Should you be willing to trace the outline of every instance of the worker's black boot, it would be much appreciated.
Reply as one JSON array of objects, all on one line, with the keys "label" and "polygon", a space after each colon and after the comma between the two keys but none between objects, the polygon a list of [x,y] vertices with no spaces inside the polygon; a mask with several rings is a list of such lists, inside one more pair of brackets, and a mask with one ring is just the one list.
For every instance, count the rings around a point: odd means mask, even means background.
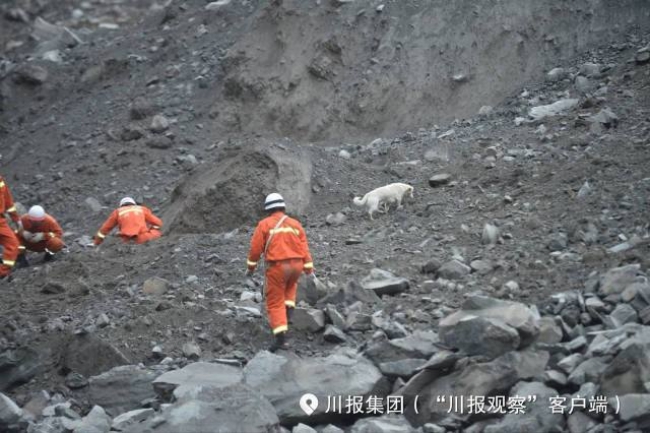
[{"label": "worker's black boot", "polygon": [[286,332],[282,332],[274,335],[274,343],[270,346],[269,351],[273,353],[274,353],[279,350],[287,350],[288,348],[288,344],[286,341]]},{"label": "worker's black boot", "polygon": [[29,266],[30,265],[26,257],[26,254],[22,253],[24,254],[20,254],[17,258],[16,263],[17,268],[25,268]]},{"label": "worker's black boot", "polygon": [[292,319],[295,308],[293,307],[286,306],[286,313],[288,324],[293,324]]},{"label": "worker's black boot", "polygon": [[45,262],[49,262],[55,260],[55,256],[53,253],[47,252],[46,251],[43,261]]}]

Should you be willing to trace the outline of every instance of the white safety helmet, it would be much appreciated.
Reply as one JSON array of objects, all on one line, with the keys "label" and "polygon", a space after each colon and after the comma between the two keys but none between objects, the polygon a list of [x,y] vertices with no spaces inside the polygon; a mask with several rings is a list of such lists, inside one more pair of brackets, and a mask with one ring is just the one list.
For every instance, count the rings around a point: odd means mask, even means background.
[{"label": "white safety helmet", "polygon": [[130,197],[125,197],[121,199],[119,206],[132,205],[136,205],[136,203],[134,199]]},{"label": "white safety helmet", "polygon": [[44,208],[38,205],[35,205],[30,208],[28,212],[28,216],[30,220],[35,221],[41,221],[45,219],[45,213]]},{"label": "white safety helmet", "polygon": [[283,197],[278,193],[270,193],[266,198],[264,204],[264,210],[270,210],[278,208],[286,208],[285,203]]}]

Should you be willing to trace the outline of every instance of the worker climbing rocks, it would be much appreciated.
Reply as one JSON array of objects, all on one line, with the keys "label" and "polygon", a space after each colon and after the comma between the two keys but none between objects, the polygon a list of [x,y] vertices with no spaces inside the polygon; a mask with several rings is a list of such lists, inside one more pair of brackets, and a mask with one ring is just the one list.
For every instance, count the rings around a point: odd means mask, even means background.
[{"label": "worker climbing rocks", "polygon": [[288,330],[288,322],[295,308],[298,279],[303,271],[308,275],[313,273],[313,265],[305,232],[300,222],[285,214],[285,201],[279,193],[272,193],[266,197],[264,205],[266,210],[270,215],[259,222],[252,237],[247,263],[248,268],[247,275],[252,275],[261,256],[264,255],[266,271],[265,276],[265,288],[266,308],[274,337],[274,341],[270,348],[272,352],[287,348],[286,334]]},{"label": "worker climbing rocks", "polygon": [[0,175],[0,244],[3,248],[2,263],[0,266],[0,279],[6,278],[10,275],[11,271],[15,264],[19,251],[20,242],[16,234],[6,221],[6,214],[8,214],[14,223],[17,224],[19,231],[21,228],[21,220],[14,204],[13,197],[7,184],[3,177]]},{"label": "worker climbing rocks", "polygon": [[130,197],[126,197],[121,200],[118,208],[114,210],[98,231],[94,239],[94,245],[100,245],[108,234],[117,226],[119,226],[119,235],[124,242],[133,242],[140,244],[159,238],[161,234],[160,228],[163,224],[161,220],[153,214],[151,210],[145,206],[137,205],[134,199]]},{"label": "worker climbing rocks", "polygon": [[19,230],[18,235],[21,242],[20,253],[18,260],[19,266],[29,266],[26,256],[25,251],[41,252],[45,252],[44,261],[48,262],[54,259],[56,253],[62,250],[65,245],[62,239],[63,235],[63,230],[55,219],[51,216],[47,214],[42,206],[36,205],[30,208],[27,214],[21,217],[22,226],[22,230]]}]

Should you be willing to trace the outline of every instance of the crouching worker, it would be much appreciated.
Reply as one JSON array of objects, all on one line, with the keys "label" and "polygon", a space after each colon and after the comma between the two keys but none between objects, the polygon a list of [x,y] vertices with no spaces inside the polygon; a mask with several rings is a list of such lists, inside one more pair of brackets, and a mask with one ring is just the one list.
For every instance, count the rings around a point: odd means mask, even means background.
[{"label": "crouching worker", "polygon": [[121,200],[118,208],[114,210],[98,231],[93,242],[95,246],[100,245],[108,234],[118,225],[119,231],[119,235],[125,243],[130,242],[141,244],[159,238],[161,235],[160,227],[163,225],[162,220],[155,216],[149,208],[141,205],[137,205],[134,199],[130,197],[126,197]]},{"label": "crouching worker", "polygon": [[313,265],[305,232],[301,223],[285,214],[285,203],[283,197],[276,192],[267,196],[264,204],[269,216],[259,222],[252,237],[247,263],[248,269],[247,274],[252,275],[261,256],[264,255],[265,265],[265,295],[267,312],[274,337],[274,341],[269,350],[273,352],[288,348],[286,337],[290,317],[295,308],[298,280],[302,272],[310,275],[313,271]]},{"label": "crouching worker", "polygon": [[18,236],[21,243],[20,250],[20,254],[18,258],[18,266],[24,267],[29,265],[26,256],[26,251],[41,252],[45,252],[44,261],[50,261],[54,259],[56,253],[62,250],[65,245],[63,239],[63,230],[55,219],[44,211],[43,207],[36,205],[30,208],[27,214],[21,217],[22,225],[22,229],[18,231]]}]

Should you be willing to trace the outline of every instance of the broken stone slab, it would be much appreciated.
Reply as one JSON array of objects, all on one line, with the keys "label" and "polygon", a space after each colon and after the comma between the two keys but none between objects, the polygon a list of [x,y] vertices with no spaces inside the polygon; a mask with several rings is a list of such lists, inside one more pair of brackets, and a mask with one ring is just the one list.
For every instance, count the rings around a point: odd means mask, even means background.
[{"label": "broken stone slab", "polygon": [[536,342],[542,343],[551,344],[559,343],[562,341],[563,335],[562,328],[559,326],[554,317],[546,316],[540,318],[539,322],[540,328],[540,332]]},{"label": "broken stone slab", "polygon": [[454,326],[439,326],[441,340],[445,345],[462,350],[469,355],[482,355],[492,359],[510,351],[516,350],[520,346],[521,340],[517,330],[507,325],[499,319],[468,315],[457,321]]},{"label": "broken stone slab", "polygon": [[404,326],[397,322],[375,314],[371,319],[372,325],[384,331],[384,332],[389,339],[394,339],[407,337],[408,333]]},{"label": "broken stone slab", "polygon": [[631,394],[643,394],[648,392],[645,384],[650,382],[650,330],[646,330],[644,326],[644,330],[639,333],[624,343],[621,351],[602,372],[602,377],[598,378],[603,394],[609,396]]},{"label": "broken stone slab", "polygon": [[598,383],[602,374],[604,373],[608,366],[608,362],[607,358],[596,357],[594,358],[589,358],[576,367],[570,374],[568,378],[570,383],[579,386],[589,382]]},{"label": "broken stone slab", "polygon": [[[237,384],[222,388],[203,387],[197,394],[190,397],[181,399],[170,405],[165,406],[158,416],[149,419],[128,429],[128,433],[145,433],[154,431],[158,433],[201,433],[212,432],[245,433],[264,433],[280,431],[279,420],[275,410],[269,401],[257,391],[241,384]],[[299,397],[293,404],[298,405]]]},{"label": "broken stone slab", "polygon": [[145,408],[127,412],[119,415],[113,419],[111,425],[111,429],[117,431],[123,431],[135,424],[145,421],[154,415],[154,410],[150,408]]},{"label": "broken stone slab", "polygon": [[397,277],[391,273],[380,269],[375,268],[371,270],[370,274],[361,280],[361,286],[366,290],[372,291],[379,297],[386,295],[394,296],[408,290],[409,286],[409,281],[406,279]]},{"label": "broken stone slab", "polygon": [[361,313],[357,311],[353,311],[347,316],[346,322],[345,329],[349,331],[358,331],[363,332],[368,331],[372,329],[372,316],[370,315]]},{"label": "broken stone slab", "polygon": [[48,22],[41,17],[37,17],[35,21],[32,36],[39,44],[37,51],[37,55],[40,55],[46,52],[56,50],[62,50],[66,48],[71,48],[84,42],[72,31],[68,27],[54,25]]},{"label": "broken stone slab", "polygon": [[303,301],[310,305],[316,305],[318,301],[328,295],[328,287],[316,278],[300,278],[297,297],[297,302]]},{"label": "broken stone slab", "polygon": [[369,358],[376,363],[396,361],[407,358],[417,358],[428,359],[435,353],[440,351],[439,345],[440,341],[438,335],[432,331],[423,331],[419,330],[406,337],[392,340],[385,339],[371,343],[364,353]]},{"label": "broken stone slab", "polygon": [[89,378],[89,400],[105,409],[109,414],[115,416],[122,413],[141,408],[141,402],[146,399],[155,397],[156,395],[152,386],[153,381],[163,372],[156,370],[143,368],[131,365],[115,367],[104,373]]},{"label": "broken stone slab", "polygon": [[[244,368],[244,383],[268,399],[275,408],[282,423],[286,425],[306,422],[313,424],[336,422],[341,419],[338,414],[326,411],[328,396],[345,395],[365,396],[370,395],[382,395],[388,391],[388,384],[379,370],[368,360],[352,351],[342,351],[324,358],[290,359],[263,351],[257,354]],[[321,403],[311,415],[307,415],[299,406],[300,398],[306,393],[314,394]]]},{"label": "broken stone slab", "polygon": [[[641,428],[650,428],[650,394],[645,394],[628,394],[620,397],[620,408],[619,417],[624,422],[634,422]],[[610,398],[611,407],[617,407],[618,404],[614,398]]]},{"label": "broken stone slab", "polygon": [[243,376],[242,369],[234,366],[217,363],[198,362],[189,364],[181,369],[168,372],[161,375],[152,382],[153,388],[163,401],[168,401],[173,393],[174,399],[190,398],[202,389],[206,387],[217,388],[224,388],[242,381]]},{"label": "broken stone slab", "polygon": [[73,428],[75,433],[108,433],[111,428],[111,418],[101,406],[95,405],[87,415],[81,420],[73,421],[70,423],[65,423],[63,424]]},{"label": "broken stone slab", "polygon": [[344,331],[346,323],[345,317],[337,310],[335,306],[331,305],[326,305],[326,312],[327,316],[332,324],[332,325]]},{"label": "broken stone slab", "polygon": [[297,330],[312,332],[320,332],[325,326],[325,315],[322,310],[316,309],[295,308],[292,319],[292,327]]},{"label": "broken stone slab", "polygon": [[31,347],[18,347],[20,348],[6,350],[0,353],[0,370],[3,374],[0,374],[0,391],[4,391],[14,386],[28,382],[45,368],[44,362],[50,354],[45,350],[43,354]]},{"label": "broken stone slab", "polygon": [[45,83],[49,76],[48,70],[41,66],[34,64],[24,64],[13,71],[13,76],[14,82],[31,86],[39,86]]},{"label": "broken stone slab", "polygon": [[520,343],[519,347],[525,347],[534,342],[539,333],[539,314],[523,304],[515,302],[499,300],[485,296],[473,295],[466,300],[459,311],[448,316],[440,321],[439,326],[439,332],[445,332],[453,328],[462,320],[468,317],[476,316],[488,319],[496,319],[517,330],[520,337]]},{"label": "broken stone slab", "polygon": [[638,315],[636,311],[633,307],[628,304],[618,304],[609,316],[612,321],[610,328],[617,328],[622,326],[628,323],[636,323],[638,320]]}]

